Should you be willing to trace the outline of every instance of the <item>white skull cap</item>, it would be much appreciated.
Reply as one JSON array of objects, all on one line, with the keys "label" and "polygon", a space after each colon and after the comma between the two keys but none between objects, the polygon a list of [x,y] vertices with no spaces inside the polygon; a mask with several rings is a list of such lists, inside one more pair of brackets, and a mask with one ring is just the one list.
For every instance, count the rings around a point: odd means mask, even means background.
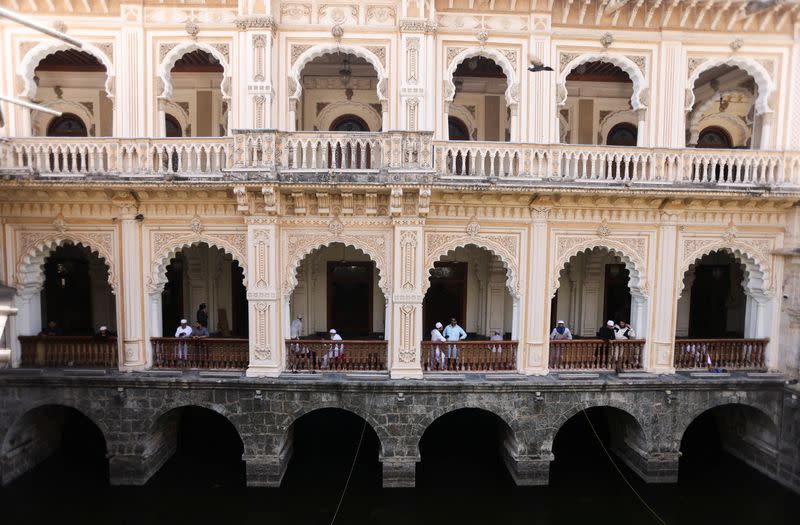
[{"label": "white skull cap", "polygon": [[436,328],[441,328],[443,327],[442,323],[438,322],[435,325]]},{"label": "white skull cap", "polygon": [[180,322],[182,324],[186,324],[188,323],[187,319],[181,319]]},{"label": "white skull cap", "polygon": [[329,333],[334,334],[336,334],[337,333],[335,329],[330,329]]},{"label": "white skull cap", "polygon": [[614,326],[614,322],[612,320],[608,320],[607,323],[608,326]]},{"label": "white skull cap", "polygon": [[564,324],[566,323],[562,320],[558,320],[557,323],[558,324]]}]

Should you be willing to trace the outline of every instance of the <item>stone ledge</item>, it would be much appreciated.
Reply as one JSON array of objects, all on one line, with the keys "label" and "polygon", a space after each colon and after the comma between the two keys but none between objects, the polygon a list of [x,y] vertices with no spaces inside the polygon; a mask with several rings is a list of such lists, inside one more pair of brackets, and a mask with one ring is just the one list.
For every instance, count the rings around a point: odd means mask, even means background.
[{"label": "stone ledge", "polygon": [[689,377],[696,378],[711,379],[730,378],[731,374],[728,372],[715,373],[707,372],[692,372]]},{"label": "stone ledge", "polygon": [[242,371],[200,371],[198,374],[199,377],[218,378],[235,378],[242,377],[245,373]]},{"label": "stone ledge", "polygon": [[558,376],[559,379],[578,380],[582,380],[599,379],[601,374],[597,373],[559,373]]},{"label": "stone ledge", "polygon": [[106,376],[108,372],[104,369],[63,369],[62,374],[69,376]]}]

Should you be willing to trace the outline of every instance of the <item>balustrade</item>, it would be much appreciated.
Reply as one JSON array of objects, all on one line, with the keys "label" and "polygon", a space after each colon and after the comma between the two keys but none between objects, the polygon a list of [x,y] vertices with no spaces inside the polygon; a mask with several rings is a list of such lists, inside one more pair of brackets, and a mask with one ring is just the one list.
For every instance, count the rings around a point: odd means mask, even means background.
[{"label": "balustrade", "polygon": [[421,364],[423,371],[489,372],[494,371],[511,371],[517,369],[517,341],[461,341],[457,343],[422,341]]},{"label": "balustrade", "polygon": [[296,340],[286,340],[287,370],[292,372],[301,371],[382,371],[387,370],[387,340],[344,340],[340,341],[322,340],[294,339]]},{"label": "balustrade", "polygon": [[21,367],[44,367],[51,368],[74,367],[116,368],[118,361],[117,339],[113,337],[104,338],[88,336],[19,336],[21,347]]},{"label": "balustrade", "polygon": [[249,365],[249,344],[248,339],[225,338],[190,338],[151,338],[153,353],[153,368],[184,369],[226,369],[243,370]]},{"label": "balustrade", "polygon": [[735,369],[762,370],[766,369],[765,350],[769,339],[679,339],[675,341],[674,356],[674,365],[676,369],[688,370],[697,369]]},{"label": "balustrade", "polygon": [[614,370],[618,367],[624,370],[638,369],[642,368],[644,340],[613,340],[608,342],[598,339],[575,339],[569,340],[549,341],[549,366],[551,370]]},{"label": "balustrade", "polygon": [[748,150],[671,149],[580,145],[485,142],[430,141],[430,133],[414,132],[356,133],[255,131],[239,130],[233,137],[140,139],[27,137],[0,140],[0,167],[29,171],[43,176],[81,177],[93,174],[124,177],[224,177],[229,172],[312,173],[338,171],[358,173],[375,173],[388,169],[433,173],[442,180],[465,181],[497,180],[509,182],[627,184],[655,185],[672,184],[702,187],[800,186],[800,153]]}]

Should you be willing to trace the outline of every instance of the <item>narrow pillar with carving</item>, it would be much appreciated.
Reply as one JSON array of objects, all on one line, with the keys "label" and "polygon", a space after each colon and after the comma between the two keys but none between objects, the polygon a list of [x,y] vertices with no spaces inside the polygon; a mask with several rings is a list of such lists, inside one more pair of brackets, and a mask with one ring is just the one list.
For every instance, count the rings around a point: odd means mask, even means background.
[{"label": "narrow pillar with carving", "polygon": [[279,321],[279,309],[277,287],[277,263],[275,245],[277,234],[274,217],[247,217],[248,264],[247,269],[247,294],[249,314],[249,364],[247,375],[253,377],[273,377],[279,375],[283,367],[281,337],[281,327]]},{"label": "narrow pillar with carving", "polygon": [[121,322],[119,328],[122,339],[121,349],[122,353],[119,360],[121,370],[131,371],[145,368],[147,360],[145,327],[142,313],[144,309],[144,291],[142,277],[142,225],[138,211],[138,204],[133,195],[127,192],[119,192],[111,199],[119,210],[121,258],[121,286],[117,286],[118,306],[120,313],[119,318]]},{"label": "narrow pillar with carving", "polygon": [[538,206],[531,209],[531,213],[533,218],[530,233],[530,263],[528,267],[527,326],[525,344],[519,353],[524,357],[522,362],[524,373],[531,375],[542,375],[547,373],[548,353],[548,325],[546,320],[551,298],[551,283],[548,278],[548,264],[547,260],[548,232],[547,221],[551,208]]},{"label": "narrow pillar with carving", "polygon": [[394,279],[393,292],[390,299],[391,325],[390,339],[391,355],[391,378],[422,378],[420,342],[424,337],[422,302],[423,298],[422,285],[428,271],[423,267],[424,253],[422,219],[409,220],[403,219],[395,221],[394,230]]},{"label": "narrow pillar with carving", "polygon": [[677,317],[677,310],[679,283],[679,265],[677,250],[677,229],[678,215],[665,210],[661,215],[661,223],[659,228],[656,277],[652,297],[653,313],[653,321],[650,326],[651,332],[646,336],[645,359],[644,365],[647,371],[658,373],[674,373],[673,355]]}]

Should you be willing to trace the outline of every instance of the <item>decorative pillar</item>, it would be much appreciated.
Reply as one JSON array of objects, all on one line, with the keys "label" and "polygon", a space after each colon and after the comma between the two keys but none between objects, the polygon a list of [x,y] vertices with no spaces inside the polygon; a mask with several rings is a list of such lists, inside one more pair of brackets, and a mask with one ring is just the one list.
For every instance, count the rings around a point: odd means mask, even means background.
[{"label": "decorative pillar", "polygon": [[136,219],[138,211],[138,203],[130,192],[118,192],[111,200],[119,208],[119,213],[121,258],[119,266],[121,281],[117,287],[118,307],[120,311],[118,318],[118,333],[122,342],[119,370],[127,371],[144,369],[147,363],[145,326],[143,322],[144,296],[142,257],[142,222]]},{"label": "decorative pillar", "polygon": [[661,219],[657,239],[657,266],[653,274],[654,282],[651,294],[651,301],[653,310],[652,323],[646,336],[645,357],[643,365],[647,371],[655,373],[674,373],[674,347],[677,318],[677,308],[680,282],[679,280],[680,264],[678,257],[678,211],[666,210],[661,212]]},{"label": "decorative pillar", "polygon": [[[547,72],[529,73],[523,68],[520,75],[531,75],[527,83],[527,95],[528,121],[527,137],[529,141],[540,144],[559,143],[558,124],[558,107],[555,102],[555,88],[558,72]],[[532,14],[533,26],[529,43],[529,59],[541,60],[545,65],[549,65],[557,69],[557,59],[551,45],[551,16],[539,13]],[[532,4],[532,12],[536,4]]]},{"label": "decorative pillar", "polygon": [[772,129],[774,118],[774,112],[760,114],[761,125],[758,148],[762,150],[767,150],[772,149]]},{"label": "decorative pillar", "polygon": [[549,309],[551,301],[548,262],[548,219],[551,207],[531,207],[532,221],[530,232],[530,264],[528,268],[527,307],[528,314],[525,347],[517,353],[523,357],[522,368],[524,373],[530,375],[543,375],[548,373],[548,345]]},{"label": "decorative pillar", "polygon": [[424,219],[398,220],[394,222],[393,261],[393,293],[388,300],[391,304],[390,369],[391,378],[422,378],[421,355],[420,341],[425,338],[422,305],[424,296],[422,286],[426,273],[424,266]]},{"label": "decorative pillar", "polygon": [[[127,4],[123,7],[124,13],[121,18],[123,25],[118,35],[114,62],[116,85],[114,101],[114,114],[113,121],[114,137],[140,137],[145,136],[145,117],[147,113],[144,64],[145,64],[145,38],[142,24],[143,18],[143,6]],[[160,118],[163,122],[163,113]]]},{"label": "decorative pillar", "polygon": [[659,115],[652,115],[658,125],[656,142],[655,146],[667,148],[683,148],[685,144],[685,113],[684,106],[686,93],[682,82],[676,82],[675,79],[687,79],[685,60],[681,41],[662,41],[660,48],[660,55],[658,75],[658,93],[660,94],[658,107]]},{"label": "decorative pillar", "polygon": [[264,15],[239,16],[235,21],[235,25],[240,31],[238,38],[241,60],[236,63],[238,77],[246,80],[239,84],[239,99],[247,102],[239,105],[236,120],[232,124],[232,128],[270,129],[276,127],[273,120],[275,91],[273,80],[274,35],[276,28],[273,17]]},{"label": "decorative pillar", "polygon": [[281,373],[284,364],[281,326],[279,322],[281,308],[278,300],[277,269],[278,264],[276,246],[277,235],[276,218],[263,216],[246,217],[248,250],[247,281],[247,292],[249,319],[249,366],[246,373],[248,377],[276,377]]}]

